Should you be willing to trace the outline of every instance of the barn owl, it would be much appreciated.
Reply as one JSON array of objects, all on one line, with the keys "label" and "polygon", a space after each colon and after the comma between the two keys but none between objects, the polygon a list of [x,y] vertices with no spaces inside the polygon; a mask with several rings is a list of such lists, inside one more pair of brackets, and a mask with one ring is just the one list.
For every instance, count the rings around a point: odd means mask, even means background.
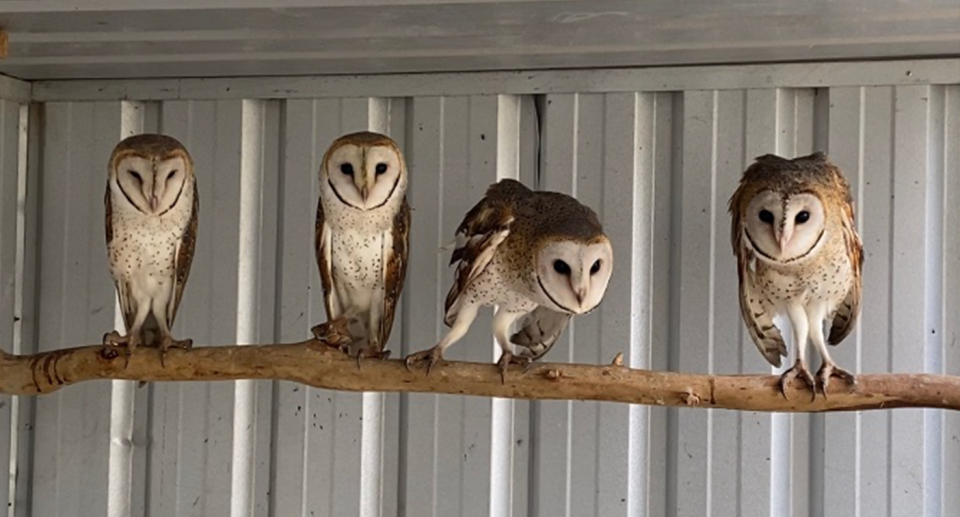
[{"label": "barn owl", "polygon": [[[482,306],[497,305],[492,327],[494,335],[503,352],[498,363],[502,377],[509,363],[526,364],[546,353],[559,337],[571,316],[590,312],[601,302],[612,274],[613,260],[612,246],[594,212],[571,197],[560,193],[532,191],[517,181],[506,179],[491,186],[482,200],[468,212],[456,232],[456,242],[450,263],[456,265],[455,281],[446,299],[444,321],[451,329],[435,347],[406,357],[407,366],[426,361],[428,374],[430,366],[443,359],[443,352],[465,334]],[[519,331],[508,339],[511,325],[518,322]],[[518,354],[513,353],[511,342],[522,347]]]},{"label": "barn owl", "polygon": [[[358,361],[364,357],[387,358],[390,352],[383,349],[389,337],[403,286],[407,264],[410,221],[410,210],[405,198],[408,179],[404,158],[397,144],[387,136],[371,132],[359,132],[342,136],[332,143],[323,158],[319,174],[320,190],[315,229],[315,246],[328,320],[343,318],[359,323],[360,331],[352,332],[357,341],[366,341],[358,352]],[[318,325],[313,332],[320,339],[321,329]]]},{"label": "barn owl", "polygon": [[108,164],[108,178],[105,199],[106,219],[106,238],[110,268],[116,287],[127,334],[122,336],[114,330],[104,336],[104,346],[126,346],[127,359],[139,344],[158,346],[163,353],[171,346],[190,348],[192,340],[174,340],[170,333],[188,277],[195,248],[199,207],[199,200],[192,158],[180,142],[171,137],[157,134],[143,134],[124,139],[114,148]]},{"label": "barn owl", "polygon": [[[761,156],[744,173],[739,187],[730,200],[729,207],[732,217],[732,246],[738,262],[741,313],[750,335],[764,357],[774,366],[779,366],[787,351],[780,331],[774,323],[774,316],[786,316],[792,324],[797,359],[795,365],[782,375],[779,386],[786,397],[785,386],[798,377],[805,381],[816,398],[817,386],[825,396],[832,375],[854,385],[854,374],[837,366],[830,356],[825,343],[838,344],[854,329],[860,308],[861,290],[862,245],[854,224],[854,208],[849,186],[841,171],[820,152],[791,160],[772,155]],[[822,365],[815,379],[808,369],[806,350],[808,336],[820,354]],[[830,324],[830,334],[824,341],[824,323]]]}]

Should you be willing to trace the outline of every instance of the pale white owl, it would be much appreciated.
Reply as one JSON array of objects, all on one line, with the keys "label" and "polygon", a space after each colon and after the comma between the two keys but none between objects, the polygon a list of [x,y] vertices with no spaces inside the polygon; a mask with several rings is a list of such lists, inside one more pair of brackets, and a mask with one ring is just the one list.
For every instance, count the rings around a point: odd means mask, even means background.
[{"label": "pale white owl", "polygon": [[[854,375],[834,364],[826,345],[838,345],[855,327],[860,309],[861,293],[862,244],[855,227],[853,202],[848,184],[840,170],[820,152],[790,160],[773,155],[760,156],[744,173],[739,187],[730,200],[733,250],[738,259],[741,313],[746,326],[759,350],[772,365],[779,366],[787,351],[781,332],[774,323],[774,316],[786,316],[792,324],[797,358],[795,365],[781,376],[781,391],[786,395],[785,386],[798,376],[806,382],[815,397],[818,385],[824,397],[832,375],[854,384]],[[806,352],[808,337],[820,354],[822,365],[815,380],[809,370]],[[824,324],[830,327],[829,336],[824,335]]]},{"label": "pale white owl", "polygon": [[105,198],[107,247],[111,273],[114,280],[127,333],[122,336],[114,330],[104,336],[104,346],[126,346],[127,358],[138,345],[158,346],[163,352],[172,346],[190,348],[192,340],[174,340],[170,333],[186,284],[195,248],[199,207],[199,199],[192,158],[180,142],[170,136],[155,134],[143,134],[124,139],[115,147],[109,160],[107,188]]},{"label": "pale white owl", "polygon": [[[517,181],[506,179],[491,186],[484,197],[465,217],[456,234],[456,245],[450,264],[456,264],[455,281],[446,299],[444,322],[452,328],[435,347],[406,357],[408,367],[417,362],[426,362],[428,372],[431,365],[442,359],[446,349],[465,335],[481,307],[497,305],[493,323],[493,333],[502,351],[499,363],[502,376],[509,363],[526,363],[543,355],[558,339],[571,316],[590,312],[601,302],[612,274],[613,264],[612,246],[594,212],[571,197],[560,193],[532,191]],[[511,327],[516,323],[520,330],[508,339]],[[515,355],[511,343],[522,346]]]},{"label": "pale white owl", "polygon": [[[386,358],[390,353],[384,347],[390,335],[397,305],[402,292],[407,264],[410,220],[410,210],[405,198],[408,179],[406,165],[401,151],[394,141],[385,135],[371,132],[359,132],[342,136],[332,143],[323,158],[319,174],[320,192],[316,219],[315,246],[328,320],[346,318],[359,324],[359,330],[352,330],[354,339],[365,343],[358,352],[358,361],[364,357]],[[319,339],[323,336],[318,325],[313,331]]]}]

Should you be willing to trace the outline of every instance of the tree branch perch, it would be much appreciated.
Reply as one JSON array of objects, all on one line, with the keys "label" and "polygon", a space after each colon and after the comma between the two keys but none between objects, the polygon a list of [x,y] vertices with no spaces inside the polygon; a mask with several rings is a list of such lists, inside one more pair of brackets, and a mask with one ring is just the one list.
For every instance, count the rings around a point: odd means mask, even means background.
[{"label": "tree branch perch", "polygon": [[[244,379],[287,380],[319,388],[352,391],[414,392],[533,399],[596,400],[666,406],[690,406],[754,411],[801,412],[840,411],[918,407],[960,409],[960,377],[922,374],[860,374],[855,389],[838,380],[832,383],[826,399],[818,395],[812,403],[810,391],[801,383],[796,381],[785,399],[778,389],[777,375],[706,375],[629,369],[615,359],[611,365],[539,363],[524,373],[521,367],[511,367],[503,384],[495,364],[448,362],[436,364],[427,377],[422,369],[407,371],[402,360],[364,360],[359,368],[356,359],[334,349],[322,341],[310,340],[295,344],[198,347],[188,351],[173,349],[167,352],[162,366],[159,350],[139,347],[127,362],[122,350],[97,345],[52,351],[28,356],[0,355],[0,392],[12,395],[32,395],[52,393],[65,386],[94,379],[118,379],[152,381],[218,381]],[[331,344],[342,338],[334,332],[325,339]]]}]

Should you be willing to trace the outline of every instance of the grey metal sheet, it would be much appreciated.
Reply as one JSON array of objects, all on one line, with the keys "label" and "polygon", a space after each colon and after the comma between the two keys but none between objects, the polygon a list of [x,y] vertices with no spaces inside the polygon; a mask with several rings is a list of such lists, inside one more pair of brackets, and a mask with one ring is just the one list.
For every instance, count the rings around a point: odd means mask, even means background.
[{"label": "grey metal sheet", "polygon": [[[858,372],[926,371],[958,374],[955,313],[960,305],[958,216],[952,196],[960,176],[960,86],[904,84],[902,62],[874,67],[863,88],[812,64],[796,88],[769,88],[800,72],[793,64],[746,88],[701,89],[703,78],[675,92],[625,91],[615,72],[597,72],[589,91],[545,95],[421,96],[394,99],[359,97],[353,89],[315,99],[265,100],[263,96],[196,101],[47,103],[34,109],[34,123],[24,222],[24,316],[36,299],[40,318],[25,326],[22,350],[36,346],[31,330],[38,329],[42,350],[97,340],[114,322],[114,299],[99,228],[106,157],[119,136],[132,129],[167,131],[183,140],[195,156],[202,200],[197,257],[175,332],[203,344],[302,340],[324,318],[312,242],[320,155],[333,138],[348,131],[371,127],[393,135],[407,153],[413,221],[408,279],[391,345],[397,356],[434,345],[444,332],[441,301],[453,278],[443,250],[463,216],[497,177],[519,177],[530,186],[572,193],[598,211],[615,243],[616,277],[600,310],[578,318],[546,360],[606,363],[620,350],[633,367],[724,373],[771,371],[741,328],[726,203],[745,165],[766,151],[792,156],[824,148],[845,171],[854,191],[866,255],[862,327],[832,352],[840,364]],[[130,461],[127,502],[137,515],[281,515],[707,515],[955,515],[960,419],[942,411],[896,411],[803,416],[635,407],[587,402],[518,402],[449,396],[334,393],[279,382],[238,389],[236,384],[154,384],[133,392],[131,427],[118,426],[116,436],[131,436],[130,448],[117,443],[112,457]],[[90,484],[118,471],[110,453],[110,406],[123,406],[109,383],[90,383],[44,397],[17,410],[27,419],[16,448],[23,460],[16,515],[108,515],[108,483]],[[451,358],[492,362],[495,356],[488,309],[465,338],[448,352]],[[0,187],[0,279],[4,278],[10,193]],[[442,91],[450,85],[422,76],[417,91]],[[0,142],[9,142],[9,120],[0,112]],[[553,92],[573,88],[557,74]],[[29,236],[39,239],[39,257],[30,250]],[[494,90],[492,83],[455,87]],[[41,219],[31,223],[31,208],[39,206]],[[38,291],[30,268],[38,268]],[[10,161],[2,144],[0,162]]]},{"label": "grey metal sheet", "polygon": [[960,39],[956,23],[960,10],[958,0],[925,0],[906,3],[893,0],[874,0],[868,10],[856,1],[815,0],[806,2],[750,0],[719,4],[707,0],[685,1],[578,0],[453,2],[401,2],[334,6],[298,3],[282,7],[266,2],[233,1],[215,4],[161,6],[97,1],[80,6],[61,1],[30,2],[4,2],[0,23],[10,34],[10,54],[0,65],[0,72],[24,79],[102,77],[189,77],[413,72],[670,65],[958,55]]}]

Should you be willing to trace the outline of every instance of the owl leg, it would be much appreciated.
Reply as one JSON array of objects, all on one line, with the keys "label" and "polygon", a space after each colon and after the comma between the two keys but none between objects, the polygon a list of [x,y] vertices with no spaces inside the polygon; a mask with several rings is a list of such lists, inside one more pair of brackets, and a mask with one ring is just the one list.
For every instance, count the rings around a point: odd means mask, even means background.
[{"label": "owl leg", "polygon": [[122,336],[117,332],[113,331],[104,335],[103,342],[104,346],[124,346],[126,350],[126,361],[125,368],[128,363],[134,349],[140,345],[142,340],[142,327],[149,313],[150,303],[138,303],[133,324],[126,335]]},{"label": "owl leg", "polygon": [[465,304],[459,310],[456,320],[447,334],[435,347],[407,356],[405,362],[407,369],[410,369],[411,364],[426,361],[427,375],[432,365],[439,361],[443,360],[443,354],[445,350],[464,336],[469,329],[477,314],[479,309],[479,305]]},{"label": "owl leg", "polygon": [[809,330],[809,322],[804,308],[800,306],[790,306],[788,309],[788,315],[794,330],[794,346],[797,352],[797,360],[794,366],[784,372],[780,379],[780,390],[784,397],[788,398],[786,391],[786,387],[795,379],[799,377],[810,387],[813,397],[811,401],[816,397],[816,383],[813,376],[808,369],[807,362],[805,357]]},{"label": "owl leg", "polygon": [[829,353],[825,343],[823,328],[823,322],[826,311],[821,309],[815,314],[811,315],[810,321],[821,322],[811,327],[811,340],[821,356],[821,366],[817,373],[817,377],[821,392],[826,399],[827,395],[826,391],[830,381],[831,377],[835,376],[844,380],[851,386],[856,385],[856,378],[854,374],[836,365]]},{"label": "owl leg", "polygon": [[311,331],[315,339],[345,354],[349,354],[351,345],[356,341],[350,329],[350,324],[357,321],[355,317],[358,311],[355,307],[351,306],[344,312],[335,307],[334,310],[340,314],[327,314],[328,319],[327,322],[313,326]]},{"label": "owl leg", "polygon": [[523,313],[509,312],[502,307],[498,307],[493,322],[493,329],[495,337],[502,350],[502,353],[497,363],[501,376],[501,380],[505,385],[505,375],[508,364],[518,364],[524,366],[530,365],[531,360],[529,357],[525,357],[514,355],[512,347],[509,341],[509,333],[510,327]]},{"label": "owl leg", "polygon": [[165,368],[165,355],[168,349],[172,347],[187,349],[192,348],[192,339],[177,340],[172,337],[167,316],[167,306],[165,302],[158,300],[154,300],[154,316],[157,321],[160,335],[157,342],[161,353],[161,366]]},{"label": "owl leg", "polygon": [[367,319],[366,329],[367,337],[367,345],[360,349],[357,356],[357,364],[359,369],[362,358],[366,358],[387,359],[390,355],[390,350],[383,350],[385,343],[380,343],[380,327],[382,320],[382,301],[372,303]]}]

